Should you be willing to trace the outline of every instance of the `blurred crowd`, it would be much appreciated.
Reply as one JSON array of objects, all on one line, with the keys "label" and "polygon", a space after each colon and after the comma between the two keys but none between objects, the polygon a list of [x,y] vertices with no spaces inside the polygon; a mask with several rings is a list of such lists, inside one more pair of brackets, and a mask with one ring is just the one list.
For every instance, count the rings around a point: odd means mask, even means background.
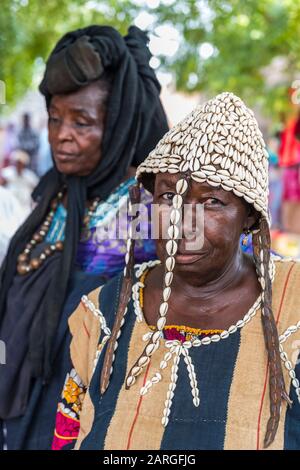
[{"label": "blurred crowd", "polygon": [[0,129],[1,142],[0,149],[0,215],[1,219],[0,230],[0,264],[3,259],[10,239],[13,234],[30,213],[32,209],[31,193],[37,184],[40,178],[52,165],[51,153],[48,141],[48,134],[46,125],[39,130],[34,129],[31,122],[31,117],[29,113],[23,113],[19,127],[10,122]]},{"label": "blurred crowd", "polygon": [[[6,222],[0,224],[0,264],[4,256],[10,238],[32,210],[31,193],[41,177],[52,165],[51,151],[48,141],[48,132],[46,124],[42,125],[39,129],[33,127],[29,113],[23,113],[19,127],[9,121],[0,131],[0,212],[1,220]],[[267,140],[269,155],[269,185],[270,193],[269,198],[272,226],[273,249],[284,256],[300,256],[300,115],[290,118],[280,132],[275,133]]]},{"label": "blurred crowd", "polygon": [[288,119],[280,132],[270,138],[268,142],[269,160],[269,186],[270,192],[269,199],[272,224],[272,230],[273,248],[280,254],[287,256],[300,257],[300,115],[294,115]]}]

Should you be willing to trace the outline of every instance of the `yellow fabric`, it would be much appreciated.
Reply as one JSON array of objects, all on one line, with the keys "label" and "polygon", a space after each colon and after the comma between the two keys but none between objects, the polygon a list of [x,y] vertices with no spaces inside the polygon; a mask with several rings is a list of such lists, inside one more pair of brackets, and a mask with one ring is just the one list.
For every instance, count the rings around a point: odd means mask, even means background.
[{"label": "yellow fabric", "polygon": [[[100,335],[100,323],[99,318],[94,315],[81,301],[80,304],[69,319],[69,325],[72,336],[71,346],[70,347],[71,359],[74,367],[83,382],[86,386],[89,384],[92,374],[95,355]],[[98,287],[87,296],[94,304],[98,309],[98,299],[102,287]]]},{"label": "yellow fabric", "polygon": [[[131,450],[154,449],[159,448],[164,431],[161,421],[163,414],[165,398],[162,401],[162,397],[166,397],[170,380],[170,370],[166,371],[163,375],[162,381],[154,385],[147,394],[142,397],[140,395],[140,390],[146,380],[151,379],[154,374],[159,370],[159,364],[166,352],[166,348],[159,348],[151,359],[150,365],[147,372],[147,375],[143,374],[137,378],[137,382],[128,390],[125,390],[125,384],[120,391],[113,417],[109,425],[105,441],[105,450]],[[134,363],[142,352],[146,344],[142,339],[143,335],[149,332],[149,329],[145,322],[139,323],[136,322],[132,334],[129,348],[127,364],[127,374]]]},{"label": "yellow fabric", "polygon": [[[87,388],[92,377],[92,373],[94,366],[94,361],[97,347],[100,335],[100,320],[81,302],[70,318],[69,323],[70,330],[73,337],[71,343],[70,349],[72,362],[75,369]],[[90,432],[94,418],[94,407],[89,394],[88,389],[85,394],[80,415],[80,431],[76,442],[75,449],[78,449],[86,435]],[[92,301],[96,308],[99,308],[99,297],[102,287],[101,286],[88,294],[88,298]]]},{"label": "yellow fabric", "polygon": [[[261,319],[261,311],[241,330],[241,340],[230,391],[224,449],[262,449],[270,411],[269,388],[269,377],[267,373],[267,354],[263,334]],[[279,335],[283,333],[289,326],[298,322],[300,318],[300,296],[295,286],[300,286],[300,264],[292,262],[276,262],[276,274],[273,286],[273,310],[275,319],[279,319],[278,324]],[[275,440],[268,449],[283,449],[284,441],[284,427],[286,408],[287,404],[283,403],[280,422]],[[290,359],[293,349],[293,341],[300,338],[300,330],[292,336],[282,345],[284,350]],[[289,393],[291,381],[289,377],[287,369],[283,367],[287,392]]]},{"label": "yellow fabric", "polygon": [[95,409],[94,411],[94,406],[90,397],[89,390],[87,390],[82,406],[82,408],[80,416],[80,428],[78,437],[74,448],[77,450],[79,449],[81,444],[84,439],[89,433],[91,430],[94,419]]}]

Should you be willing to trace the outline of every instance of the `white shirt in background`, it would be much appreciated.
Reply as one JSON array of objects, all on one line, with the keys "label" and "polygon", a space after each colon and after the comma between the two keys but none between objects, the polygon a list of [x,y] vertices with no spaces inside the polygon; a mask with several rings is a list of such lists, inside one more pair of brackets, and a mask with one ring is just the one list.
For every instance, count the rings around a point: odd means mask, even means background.
[{"label": "white shirt in background", "polygon": [[6,253],[10,239],[29,214],[29,211],[22,207],[19,202],[9,190],[0,186],[0,265],[1,265]]},{"label": "white shirt in background", "polygon": [[33,190],[38,183],[39,179],[34,172],[26,168],[23,170],[21,175],[19,175],[15,166],[10,166],[5,168],[1,171],[1,175],[6,182],[5,187],[17,198],[20,203],[26,210],[31,211],[31,194]]}]

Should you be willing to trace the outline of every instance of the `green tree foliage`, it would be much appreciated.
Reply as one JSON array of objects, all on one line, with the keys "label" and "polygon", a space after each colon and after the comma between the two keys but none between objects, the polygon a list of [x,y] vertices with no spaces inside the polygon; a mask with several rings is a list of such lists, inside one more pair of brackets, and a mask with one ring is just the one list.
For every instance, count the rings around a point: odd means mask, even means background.
[{"label": "green tree foliage", "polygon": [[[73,0],[48,0],[44,2],[36,0],[1,0],[0,29],[0,78],[6,82],[8,104],[13,103],[21,96],[28,87],[37,85],[33,79],[40,75],[45,59],[58,38],[68,30],[94,23],[113,25],[124,33],[141,11],[151,13],[153,20],[149,27],[150,32],[155,35],[158,26],[169,25],[178,31],[179,45],[176,53],[171,56],[158,55],[161,62],[161,69],[172,72],[178,89],[191,92],[201,90],[208,95],[225,90],[232,90],[250,102],[259,104],[265,112],[277,116],[286,110],[289,104],[287,90],[297,75],[300,63],[300,0],[161,0],[153,10],[153,2],[137,0],[97,0],[93,1]],[[266,69],[278,57],[282,59],[283,69],[280,73],[282,77],[277,83],[271,75],[276,72],[276,68]]]}]

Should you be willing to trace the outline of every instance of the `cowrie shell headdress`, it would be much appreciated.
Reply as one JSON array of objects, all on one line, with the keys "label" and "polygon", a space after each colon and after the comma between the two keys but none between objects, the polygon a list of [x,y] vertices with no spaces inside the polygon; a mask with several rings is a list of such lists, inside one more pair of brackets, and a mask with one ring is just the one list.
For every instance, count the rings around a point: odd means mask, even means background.
[{"label": "cowrie shell headdress", "polygon": [[268,155],[262,134],[252,111],[244,104],[242,100],[232,93],[225,92],[218,95],[203,105],[196,107],[191,113],[168,132],[160,141],[144,162],[138,167],[136,177],[141,180],[148,173],[185,173],[189,171],[193,180],[197,182],[206,182],[212,186],[220,186],[225,190],[232,191],[237,197],[242,197],[249,203],[269,221],[268,206]]}]

